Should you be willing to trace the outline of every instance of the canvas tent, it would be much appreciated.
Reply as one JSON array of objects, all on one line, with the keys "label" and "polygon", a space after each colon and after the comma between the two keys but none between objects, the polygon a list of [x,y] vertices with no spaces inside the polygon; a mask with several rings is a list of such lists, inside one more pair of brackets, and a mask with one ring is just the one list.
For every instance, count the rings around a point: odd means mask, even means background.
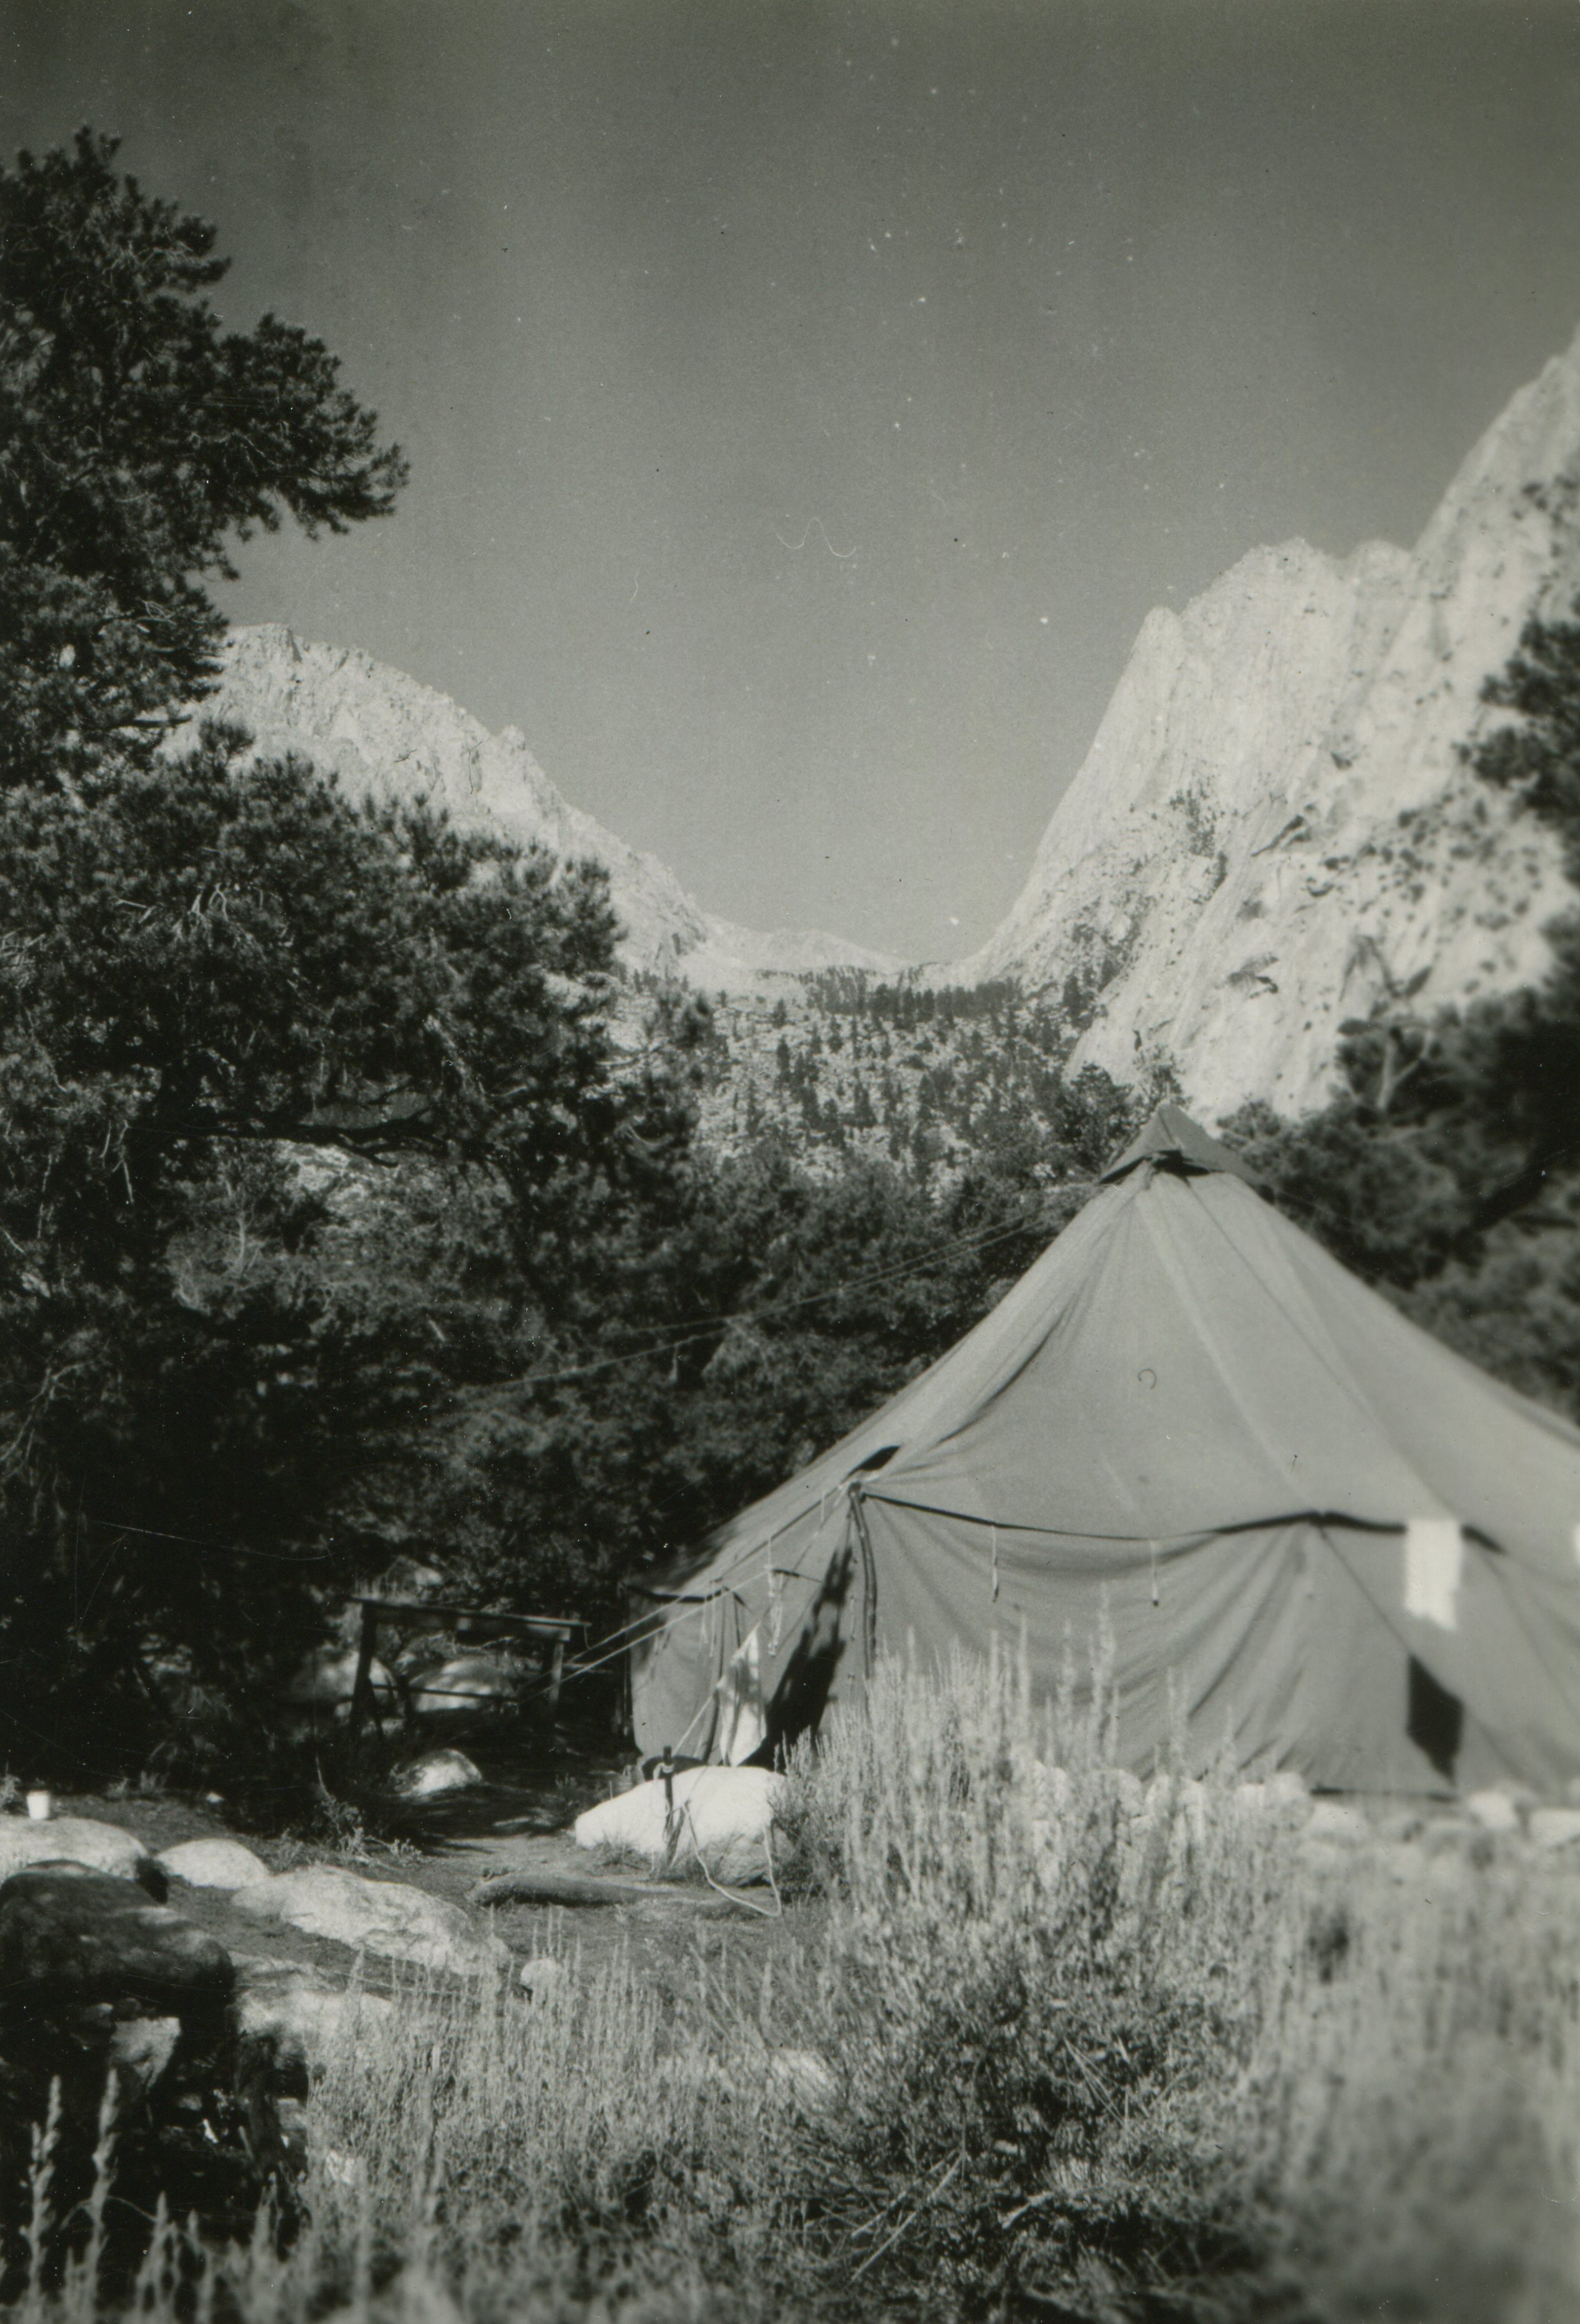
[{"label": "canvas tent", "polygon": [[978,1326],[851,1434],[719,1532],[692,1570],[671,1582],[632,1655],[632,1708],[639,1748],[740,1759],[762,1736],[746,1681],[759,1673],[768,1745],[859,1693],[881,1651],[942,1658],[952,1644],[1026,1643],[1034,1683],[1051,1685],[1072,1650],[1080,1667],[1105,1622],[1115,1636],[1120,1757],[1144,1770],[1168,1742],[1176,1697],[1199,1760],[1230,1747],[1243,1768],[1298,1768],[1314,1784],[1347,1789],[1438,1790],[1512,1777],[1548,1789],[1580,1771],[1580,1432],[1473,1368],[1401,1316],[1261,1198],[1238,1158],[1164,1105],[1057,1240]]}]

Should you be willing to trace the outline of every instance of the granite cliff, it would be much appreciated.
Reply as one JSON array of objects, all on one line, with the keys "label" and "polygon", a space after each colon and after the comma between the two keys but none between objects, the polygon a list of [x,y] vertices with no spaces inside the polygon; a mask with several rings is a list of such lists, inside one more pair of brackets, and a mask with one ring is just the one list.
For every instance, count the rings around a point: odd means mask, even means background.
[{"label": "granite cliff", "polygon": [[566,800],[538,765],[517,728],[493,734],[449,697],[358,650],[305,641],[285,626],[266,624],[234,627],[228,637],[218,690],[202,705],[205,716],[234,721],[251,731],[260,755],[297,752],[335,776],[351,796],[385,798],[426,794],[462,825],[499,829],[523,844],[537,841],[565,860],[592,856],[609,868],[612,900],[623,926],[623,959],[634,969],[679,974],[701,988],[749,989],[765,978],[843,964],[892,973],[896,961],[818,931],[755,932],[703,912],[659,859],[631,847]]},{"label": "granite cliff", "polygon": [[1052,816],[1023,892],[988,944],[970,960],[928,971],[930,981],[965,983],[1007,977],[1090,1019],[1075,1056],[1128,1081],[1154,1063],[1171,1063],[1190,1102],[1216,1115],[1258,1096],[1295,1115],[1328,1093],[1340,1024],[1405,1007],[1421,1011],[1532,982],[1545,967],[1544,923],[1575,899],[1561,876],[1555,841],[1467,769],[1459,748],[1500,715],[1479,702],[1484,679],[1506,662],[1529,613],[1567,610],[1580,583],[1580,338],[1513,400],[1465,463],[1413,550],[1371,542],[1340,563],[1298,540],[1250,553],[1180,614],[1150,614],[1089,755]]},{"label": "granite cliff", "polygon": [[[1511,403],[1468,457],[1413,550],[1372,541],[1339,561],[1299,540],[1250,553],[1180,613],[1150,614],[1087,758],[1054,811],[1021,895],[988,944],[969,959],[908,973],[934,985],[1011,980],[1084,1028],[1074,1058],[1128,1082],[1166,1064],[1198,1110],[1217,1116],[1256,1096],[1293,1115],[1324,1102],[1343,1024],[1465,1001],[1539,979],[1548,956],[1543,927],[1574,901],[1552,835],[1471,771],[1463,747],[1501,715],[1480,701],[1484,679],[1505,664],[1529,613],[1566,612],[1580,589],[1580,337]],[[246,724],[262,751],[300,750],[360,795],[427,793],[456,816],[608,865],[627,964],[745,994],[842,964],[892,977],[895,960],[816,931],[750,932],[702,910],[662,862],[632,848],[563,798],[513,727],[494,735],[445,696],[358,651],[305,642],[281,626],[235,629],[212,711]]]}]

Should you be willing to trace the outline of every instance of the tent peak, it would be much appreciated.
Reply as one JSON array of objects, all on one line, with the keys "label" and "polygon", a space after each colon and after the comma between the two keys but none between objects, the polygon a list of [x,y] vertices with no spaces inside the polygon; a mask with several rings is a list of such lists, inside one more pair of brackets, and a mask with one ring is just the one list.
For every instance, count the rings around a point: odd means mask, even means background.
[{"label": "tent peak", "polygon": [[1176,1104],[1168,1101],[1158,1105],[1140,1132],[1101,1176],[1103,1184],[1116,1181],[1146,1160],[1195,1173],[1226,1173],[1256,1188],[1262,1182],[1239,1155],[1209,1136]]}]

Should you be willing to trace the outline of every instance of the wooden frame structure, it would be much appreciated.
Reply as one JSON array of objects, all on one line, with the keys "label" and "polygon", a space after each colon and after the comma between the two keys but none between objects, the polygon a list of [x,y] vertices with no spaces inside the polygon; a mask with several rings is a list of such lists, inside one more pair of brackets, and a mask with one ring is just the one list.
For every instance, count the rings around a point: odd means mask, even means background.
[{"label": "wooden frame structure", "polygon": [[[565,1647],[573,1634],[585,1627],[580,1620],[498,1612],[491,1609],[431,1601],[410,1601],[363,1595],[355,1600],[361,1609],[358,1656],[348,1716],[348,1739],[354,1740],[373,1702],[372,1674],[379,1627],[382,1620],[400,1618],[436,1628],[458,1628],[461,1624],[487,1625],[491,1629],[550,1640],[552,1648],[547,1698],[551,1708],[557,1706],[563,1677]],[[482,1701],[494,1698],[457,1694],[456,1700]]]}]

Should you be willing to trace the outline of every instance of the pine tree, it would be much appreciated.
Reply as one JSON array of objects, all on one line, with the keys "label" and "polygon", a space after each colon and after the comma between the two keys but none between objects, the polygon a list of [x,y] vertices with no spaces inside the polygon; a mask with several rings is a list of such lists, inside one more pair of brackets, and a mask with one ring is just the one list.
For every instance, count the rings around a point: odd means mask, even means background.
[{"label": "pine tree", "polygon": [[173,706],[211,685],[224,619],[200,586],[205,576],[234,577],[227,544],[290,516],[311,536],[388,512],[407,475],[401,453],[376,443],[377,420],[338,384],[338,365],[319,341],[267,314],[250,334],[224,333],[207,296],[229,265],[214,255],[215,230],[115,174],[116,143],[83,128],[72,147],[0,171],[0,787],[51,774],[78,782],[106,755],[148,754],[168,725]]}]

